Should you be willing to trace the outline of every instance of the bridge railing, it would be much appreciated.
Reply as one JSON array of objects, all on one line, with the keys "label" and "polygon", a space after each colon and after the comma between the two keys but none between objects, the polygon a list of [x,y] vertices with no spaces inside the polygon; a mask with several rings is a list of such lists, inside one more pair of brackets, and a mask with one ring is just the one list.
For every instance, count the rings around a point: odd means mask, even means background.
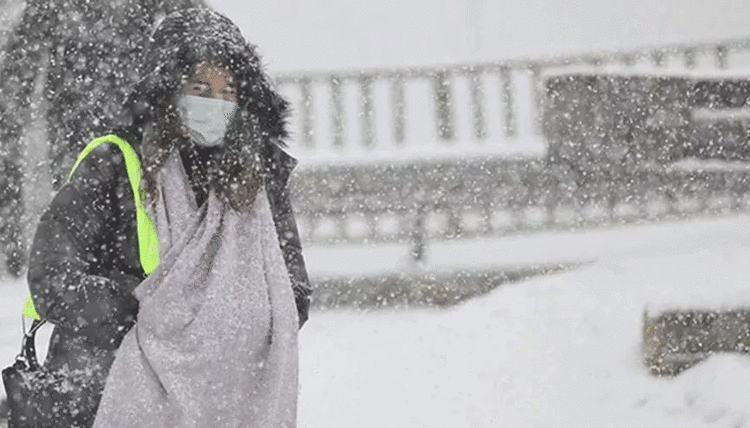
[{"label": "bridge railing", "polygon": [[343,71],[286,73],[275,76],[278,86],[291,101],[294,108],[292,150],[309,164],[353,161],[441,158],[475,154],[483,155],[538,157],[544,154],[545,145],[541,135],[543,92],[542,77],[547,71],[579,65],[602,67],[613,66],[659,69],[728,69],[750,65],[750,40],[730,40],[722,42],[684,44],[536,59],[524,59],[434,67],[404,67]]},{"label": "bridge railing", "polygon": [[547,161],[541,123],[546,95],[543,80],[548,73],[576,66],[653,70],[730,69],[750,64],[750,40],[716,43],[668,46],[623,52],[610,52],[535,60],[524,60],[434,68],[409,68],[278,75],[278,84],[293,102],[295,133],[291,148],[302,162],[295,176],[294,196],[304,242],[312,244],[399,242],[409,244],[415,261],[423,257],[429,241],[497,236],[548,230],[561,230],[747,211],[750,206],[750,174],[744,169],[709,171],[642,167],[623,179],[604,164],[599,178],[581,181],[574,171]]}]

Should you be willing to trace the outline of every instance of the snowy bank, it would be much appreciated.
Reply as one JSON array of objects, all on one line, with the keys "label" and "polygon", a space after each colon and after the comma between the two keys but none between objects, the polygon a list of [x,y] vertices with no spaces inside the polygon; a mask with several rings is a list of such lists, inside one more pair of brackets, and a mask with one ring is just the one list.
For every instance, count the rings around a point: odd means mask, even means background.
[{"label": "snowy bank", "polygon": [[750,408],[745,401],[750,389],[750,359],[735,355],[715,356],[671,380],[651,377],[641,363],[640,336],[642,310],[647,306],[677,304],[708,306],[732,304],[749,300],[750,246],[729,245],[691,252],[682,247],[673,247],[675,254],[664,253],[602,261],[588,268],[501,287],[484,297],[447,310],[354,312],[338,311],[316,313],[301,335],[302,377],[300,427],[354,426],[370,427],[486,427],[507,426],[530,427],[644,427],[750,426]]}]

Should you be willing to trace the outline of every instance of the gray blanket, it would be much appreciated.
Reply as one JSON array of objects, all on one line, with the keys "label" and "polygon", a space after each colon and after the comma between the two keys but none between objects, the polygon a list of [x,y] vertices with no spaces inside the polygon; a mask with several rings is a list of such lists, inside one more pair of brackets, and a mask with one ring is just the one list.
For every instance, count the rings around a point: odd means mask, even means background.
[{"label": "gray blanket", "polygon": [[198,210],[179,156],[175,151],[166,162],[158,181],[160,196],[151,213],[157,228],[160,244],[160,265],[135,291],[140,304],[137,324],[124,339],[109,375],[94,427],[98,428],[199,427],[295,427],[298,385],[297,316],[293,293],[278,241],[265,191],[260,192],[250,212],[242,213],[227,208],[212,190],[206,203]]}]

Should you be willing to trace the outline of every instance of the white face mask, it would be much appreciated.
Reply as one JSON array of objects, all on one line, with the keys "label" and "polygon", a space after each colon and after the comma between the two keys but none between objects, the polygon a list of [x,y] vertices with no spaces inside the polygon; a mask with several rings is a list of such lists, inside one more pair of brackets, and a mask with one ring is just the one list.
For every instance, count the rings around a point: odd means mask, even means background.
[{"label": "white face mask", "polygon": [[196,145],[207,147],[213,147],[222,144],[230,121],[238,107],[236,102],[213,98],[208,98],[191,95],[183,95],[178,102],[178,106],[189,132],[190,136]]}]

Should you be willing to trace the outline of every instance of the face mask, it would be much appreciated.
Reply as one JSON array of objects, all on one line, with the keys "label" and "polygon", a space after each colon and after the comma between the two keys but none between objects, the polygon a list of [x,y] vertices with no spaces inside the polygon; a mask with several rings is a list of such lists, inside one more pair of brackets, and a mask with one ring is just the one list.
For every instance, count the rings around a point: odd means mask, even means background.
[{"label": "face mask", "polygon": [[189,132],[191,138],[195,144],[204,147],[213,147],[222,144],[229,123],[237,108],[236,102],[219,99],[202,97],[191,95],[183,95],[177,103]]}]

